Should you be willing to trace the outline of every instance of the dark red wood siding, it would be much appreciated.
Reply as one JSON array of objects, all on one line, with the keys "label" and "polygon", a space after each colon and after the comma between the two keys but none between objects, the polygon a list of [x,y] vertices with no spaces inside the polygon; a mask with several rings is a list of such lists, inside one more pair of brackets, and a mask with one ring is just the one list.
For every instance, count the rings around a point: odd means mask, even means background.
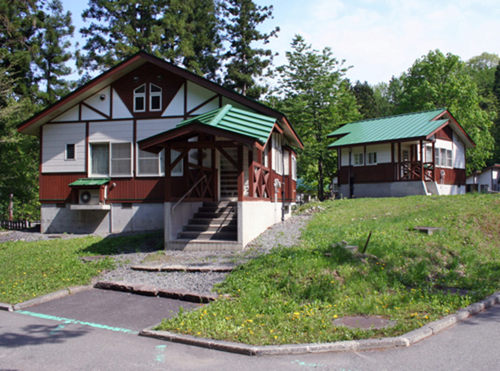
[{"label": "dark red wood siding", "polygon": [[[354,182],[358,183],[381,182],[386,182],[394,180],[394,164],[390,163],[385,163],[372,166],[351,166],[351,177],[354,178]],[[339,179],[339,184],[349,184],[349,166],[343,166],[340,168]]]},{"label": "dark red wood siding", "polygon": [[449,125],[440,130],[436,133],[436,137],[439,139],[449,140],[452,141],[453,136],[453,132],[450,126]]}]

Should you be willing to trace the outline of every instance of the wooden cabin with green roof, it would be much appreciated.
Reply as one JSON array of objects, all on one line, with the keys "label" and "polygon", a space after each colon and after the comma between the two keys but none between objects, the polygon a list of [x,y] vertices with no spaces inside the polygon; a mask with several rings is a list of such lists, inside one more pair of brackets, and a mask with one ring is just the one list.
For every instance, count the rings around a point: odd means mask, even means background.
[{"label": "wooden cabin with green roof", "polygon": [[475,147],[474,143],[448,110],[444,109],[437,109],[428,111],[392,116],[349,123],[332,132],[328,137],[337,139],[328,147],[337,151],[338,157],[337,177],[339,194],[345,197],[399,197],[411,195],[427,195],[434,194],[441,195],[464,194],[466,179],[466,149]]},{"label": "wooden cabin with green roof", "polygon": [[140,52],[97,77],[18,126],[19,132],[40,137],[40,175],[41,233],[113,233],[164,229],[166,249],[239,250],[273,224],[289,217],[296,198],[296,149],[304,147],[296,132],[282,113],[144,52]]}]

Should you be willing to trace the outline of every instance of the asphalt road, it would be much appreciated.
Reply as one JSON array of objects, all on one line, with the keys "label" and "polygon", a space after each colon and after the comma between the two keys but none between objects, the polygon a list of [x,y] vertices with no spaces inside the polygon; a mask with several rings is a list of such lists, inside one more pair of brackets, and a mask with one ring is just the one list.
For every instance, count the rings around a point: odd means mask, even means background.
[{"label": "asphalt road", "polygon": [[172,343],[137,336],[136,331],[159,321],[158,316],[172,315],[180,304],[187,308],[188,303],[112,292],[92,290],[38,306],[23,312],[0,312],[0,370],[215,370],[219,371],[248,370],[304,370],[311,369],[345,371],[390,370],[500,370],[500,306],[496,306],[451,328],[420,342],[409,348],[384,351],[336,354],[332,353],[269,357],[250,357]]}]

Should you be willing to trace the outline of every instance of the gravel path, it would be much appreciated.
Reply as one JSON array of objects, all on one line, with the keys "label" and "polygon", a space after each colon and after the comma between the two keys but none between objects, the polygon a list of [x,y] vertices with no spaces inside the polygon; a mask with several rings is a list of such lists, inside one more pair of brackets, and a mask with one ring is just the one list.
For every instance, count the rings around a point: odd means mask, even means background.
[{"label": "gravel path", "polygon": [[[149,264],[196,265],[228,265],[237,266],[261,254],[267,253],[274,247],[280,245],[288,247],[295,245],[299,242],[301,231],[309,219],[310,215],[294,215],[283,223],[277,223],[247,245],[246,250],[239,252],[214,252],[162,251],[151,253],[127,253],[113,256],[117,264],[117,268],[112,271],[102,273],[100,277],[96,278],[94,283],[98,281],[123,281],[133,284],[143,284],[175,290],[187,290],[205,294],[212,293],[213,284],[222,282],[228,273],[147,272],[132,270],[132,266]],[[84,235],[61,234],[53,235],[42,234],[33,231],[27,232],[13,231],[0,233],[0,242],[11,241],[34,241],[58,238],[73,238],[84,237]]]}]

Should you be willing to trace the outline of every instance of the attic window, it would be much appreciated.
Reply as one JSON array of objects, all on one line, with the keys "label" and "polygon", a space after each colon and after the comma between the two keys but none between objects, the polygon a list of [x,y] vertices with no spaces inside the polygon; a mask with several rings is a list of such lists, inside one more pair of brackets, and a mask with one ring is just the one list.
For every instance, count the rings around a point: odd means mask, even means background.
[{"label": "attic window", "polygon": [[154,84],[150,84],[150,111],[160,111],[161,109],[162,101],[161,103],[162,96],[161,98],[162,89]]},{"label": "attic window", "polygon": [[134,90],[134,112],[145,112],[146,108],[145,106],[146,96],[146,88],[145,84],[144,84]]},{"label": "attic window", "polygon": [[74,160],[75,158],[75,144],[66,144],[66,160]]}]

